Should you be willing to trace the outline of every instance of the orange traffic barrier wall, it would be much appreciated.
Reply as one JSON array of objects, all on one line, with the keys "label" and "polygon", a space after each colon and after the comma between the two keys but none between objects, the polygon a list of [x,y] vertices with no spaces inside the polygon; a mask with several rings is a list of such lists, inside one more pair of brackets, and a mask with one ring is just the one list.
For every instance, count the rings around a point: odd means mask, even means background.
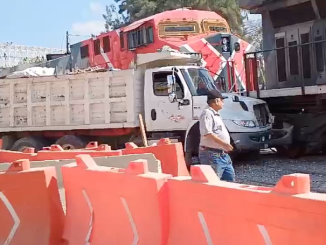
[{"label": "orange traffic barrier wall", "polygon": [[178,176],[173,178],[172,175],[148,172],[147,162],[143,160],[132,161],[126,169],[102,167],[97,165],[90,155],[77,155],[76,161],[61,167],[66,198],[67,214],[63,225],[63,213],[58,192],[54,168],[41,168],[31,169],[29,160],[23,160],[13,163],[8,170],[0,175],[0,244],[28,245],[43,244],[57,245],[64,244],[74,245],[85,244],[99,245],[106,244],[131,244],[146,245],[150,244],[171,245],[210,245],[214,244],[235,245],[308,245],[326,245],[326,194],[310,193],[310,177],[305,174],[284,175],[275,187],[260,187],[220,181],[210,166],[205,165],[191,166],[191,176]]},{"label": "orange traffic barrier wall", "polygon": [[29,160],[21,160],[12,163],[6,172],[0,172],[0,244],[9,245],[34,245],[38,244],[47,245],[59,245],[61,242],[64,223],[64,215],[58,192],[55,172],[55,168],[48,168],[30,169],[30,164]]},{"label": "orange traffic barrier wall", "polygon": [[64,151],[60,145],[52,145],[49,147],[44,147],[42,150],[35,153],[33,148],[27,148],[22,152],[0,150],[0,163],[6,163],[15,161],[19,159],[28,159],[32,161],[58,160],[73,159],[78,155],[86,153],[93,157],[107,157],[112,156],[131,155],[137,154],[152,153],[161,163],[163,173],[171,174],[174,176],[190,176],[185,163],[183,148],[181,143],[175,143],[171,144],[169,139],[161,139],[156,146],[143,147],[139,147],[133,143],[126,143],[126,149],[120,150],[112,151],[110,146],[104,144],[100,145],[96,142],[89,142],[85,149],[72,150]]},{"label": "orange traffic barrier wall", "polygon": [[21,159],[28,159],[31,161],[59,160],[70,159],[74,159],[78,155],[83,154],[86,152],[93,157],[101,157],[118,156],[122,155],[122,151],[118,150],[113,152],[108,145],[101,145],[94,149],[89,148],[85,149],[64,151],[61,146],[57,145],[52,145],[49,147],[44,147],[43,150],[39,151],[35,154],[33,148],[27,148],[22,152],[0,150],[0,163],[12,162]]},{"label": "orange traffic barrier wall", "polygon": [[164,138],[159,141],[156,146],[143,147],[139,147],[133,143],[126,143],[126,148],[122,150],[122,154],[125,155],[132,154],[153,153],[157,159],[161,161],[162,168],[162,172],[171,174],[174,176],[190,176],[186,166],[182,144],[180,143],[170,143],[170,139]]},{"label": "orange traffic barrier wall", "polygon": [[[22,159],[28,159],[30,160],[34,154],[33,153],[19,152],[14,151],[0,150],[0,163],[9,163]],[[33,150],[34,152],[34,149]]]},{"label": "orange traffic barrier wall", "polygon": [[148,172],[147,162],[143,160],[134,161],[125,169],[99,167],[89,155],[80,155],[76,157],[76,163],[62,166],[62,173],[66,196],[67,213],[64,233],[63,238],[69,245],[90,244],[94,245],[113,244],[136,244],[140,245],[159,244],[165,245],[168,237],[168,212],[167,201],[168,195],[165,183],[167,178],[173,177],[171,175]]},{"label": "orange traffic barrier wall", "polygon": [[107,145],[108,144],[103,144],[99,145],[98,142],[94,141],[90,142],[89,142],[86,147],[85,150],[97,150],[101,151],[105,150],[107,151],[111,150],[111,146]]},{"label": "orange traffic barrier wall", "polygon": [[179,177],[168,180],[169,200],[169,215],[170,225],[168,245],[180,245],[185,244],[190,245],[213,244],[236,245],[308,245],[326,245],[326,194],[310,193],[310,182],[309,175],[302,174],[284,175],[274,188],[250,186],[220,181],[215,174],[210,166],[192,166],[191,171],[191,178]]},{"label": "orange traffic barrier wall", "polygon": [[[61,146],[57,145],[52,145],[49,150],[44,150],[38,151],[37,155],[33,157],[34,162],[35,161],[54,160],[72,159],[81,154],[86,154],[85,149],[82,149],[65,151]],[[101,148],[97,148],[96,150],[92,150],[92,149],[87,150],[87,154],[88,154],[93,157],[102,157],[117,156],[122,155],[122,151],[119,150],[115,151],[111,151],[111,147],[110,147],[106,145],[101,145]]]}]

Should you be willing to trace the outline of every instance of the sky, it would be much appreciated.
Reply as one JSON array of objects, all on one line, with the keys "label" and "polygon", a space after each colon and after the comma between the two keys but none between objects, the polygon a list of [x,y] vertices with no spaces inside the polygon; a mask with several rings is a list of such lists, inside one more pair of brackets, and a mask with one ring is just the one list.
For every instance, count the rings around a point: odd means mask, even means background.
[{"label": "sky", "polygon": [[104,20],[101,14],[105,13],[105,6],[113,3],[113,0],[57,0],[53,1],[39,0],[10,0],[1,2],[0,27],[0,43],[12,42],[13,44],[20,45],[65,49],[65,34],[67,30],[71,34],[70,39],[71,44],[75,43],[81,40],[89,38],[91,34],[98,34],[104,30]]},{"label": "sky", "polygon": [[87,39],[92,33],[97,34],[104,30],[104,20],[101,14],[105,13],[105,5],[111,4],[114,0],[98,0],[94,1],[84,0],[57,0],[53,1],[39,0],[10,0],[6,1],[1,1],[0,28],[0,42],[13,42],[13,44],[31,46],[55,48],[65,47],[65,34],[67,30],[73,35],[82,35],[87,37],[76,37],[72,36],[70,42],[73,43],[78,42],[78,39]]}]

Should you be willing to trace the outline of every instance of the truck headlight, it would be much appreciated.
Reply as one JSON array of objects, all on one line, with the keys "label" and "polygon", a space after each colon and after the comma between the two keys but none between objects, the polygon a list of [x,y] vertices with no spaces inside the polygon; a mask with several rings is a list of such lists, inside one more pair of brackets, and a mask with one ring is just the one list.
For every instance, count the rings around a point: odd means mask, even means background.
[{"label": "truck headlight", "polygon": [[239,126],[251,128],[256,127],[256,123],[254,121],[250,120],[233,120],[231,121]]}]

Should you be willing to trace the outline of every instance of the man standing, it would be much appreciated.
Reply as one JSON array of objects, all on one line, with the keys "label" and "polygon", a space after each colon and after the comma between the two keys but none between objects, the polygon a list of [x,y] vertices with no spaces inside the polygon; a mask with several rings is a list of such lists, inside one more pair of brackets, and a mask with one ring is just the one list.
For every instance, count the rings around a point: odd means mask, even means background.
[{"label": "man standing", "polygon": [[235,174],[234,169],[232,165],[232,161],[230,157],[227,152],[233,151],[233,147],[230,143],[230,137],[228,132],[223,122],[219,112],[223,107],[223,100],[228,97],[224,97],[218,90],[213,90],[208,92],[207,99],[208,106],[201,115],[200,120],[200,133],[201,135],[199,153],[199,159],[202,164],[206,164],[211,165],[215,172],[217,173],[221,180],[230,181],[234,182]]}]

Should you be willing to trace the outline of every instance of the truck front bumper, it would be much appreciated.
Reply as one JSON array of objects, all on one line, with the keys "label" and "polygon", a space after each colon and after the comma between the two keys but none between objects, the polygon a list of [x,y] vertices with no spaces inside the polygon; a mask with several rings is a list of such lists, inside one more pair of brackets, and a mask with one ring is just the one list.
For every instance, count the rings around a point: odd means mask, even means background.
[{"label": "truck front bumper", "polygon": [[268,131],[263,131],[251,133],[231,133],[230,136],[232,139],[235,145],[237,151],[250,151],[263,149],[268,148],[270,147],[269,143],[272,136],[272,130],[266,130]]}]

